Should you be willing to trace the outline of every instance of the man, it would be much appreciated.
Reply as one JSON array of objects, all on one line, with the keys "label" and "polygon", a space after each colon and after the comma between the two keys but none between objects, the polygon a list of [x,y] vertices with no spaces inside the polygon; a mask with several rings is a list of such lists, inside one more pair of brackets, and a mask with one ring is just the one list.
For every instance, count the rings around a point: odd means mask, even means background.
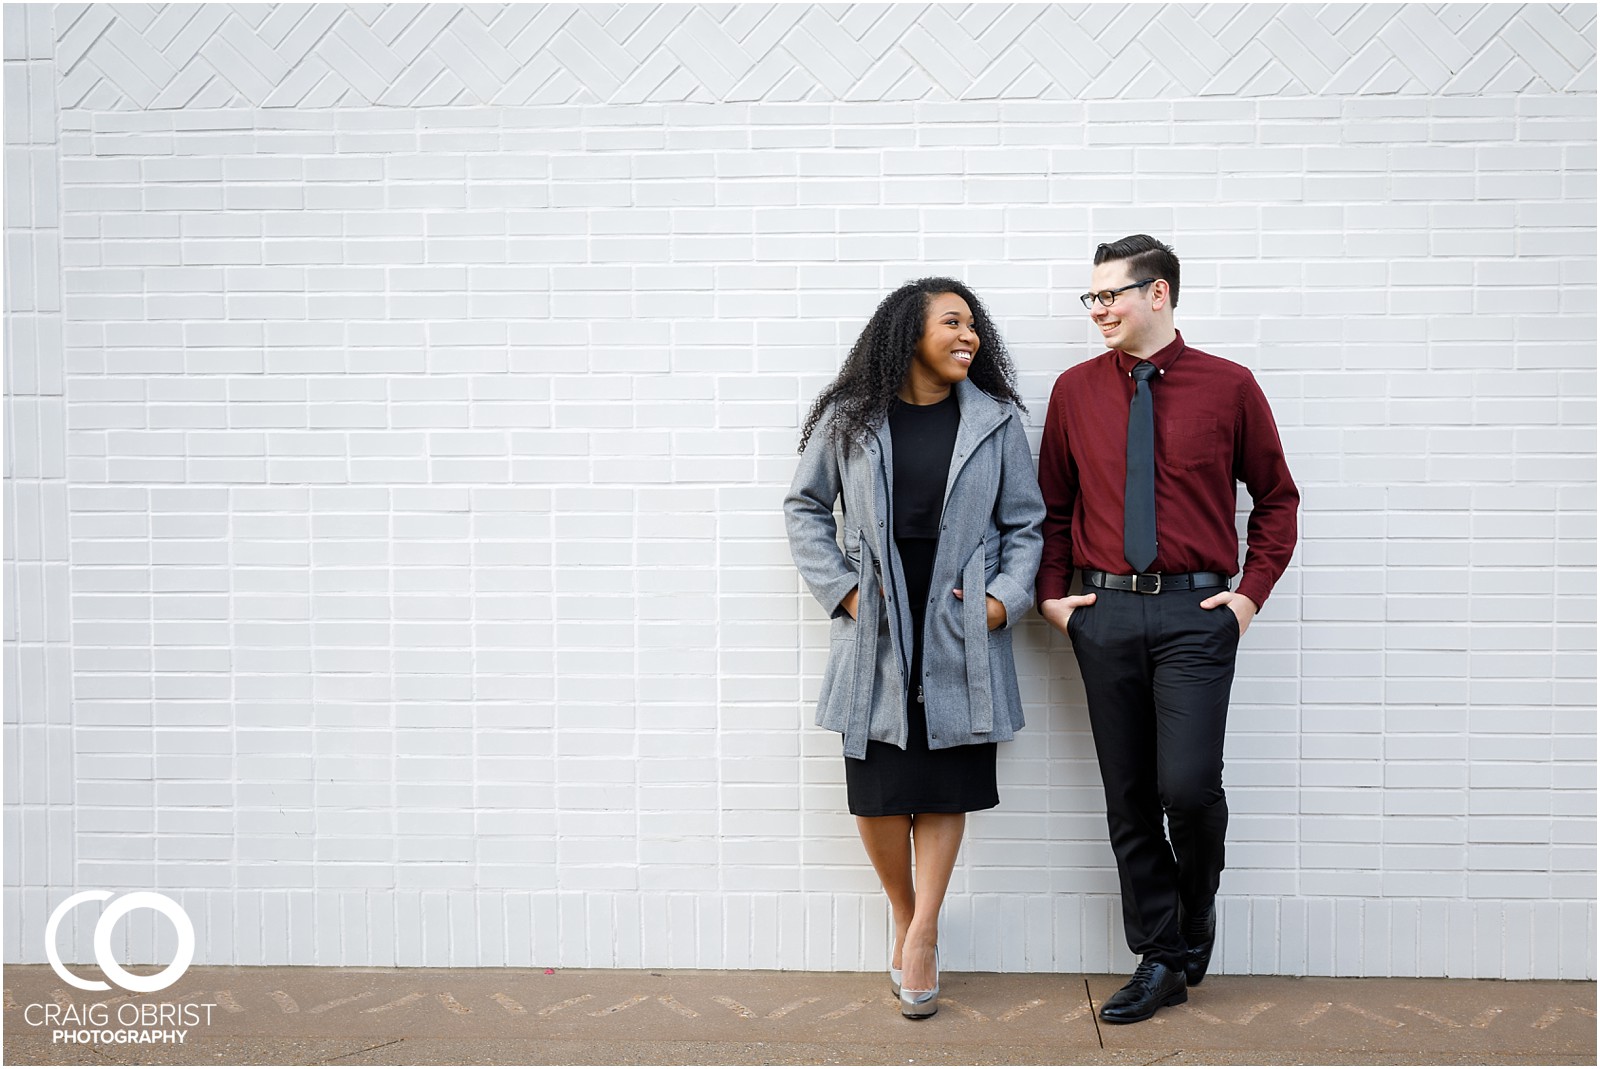
[{"label": "man", "polygon": [[[1070,638],[1081,670],[1106,798],[1110,841],[1117,861],[1127,943],[1143,959],[1129,983],[1104,1003],[1099,1016],[1110,1023],[1138,1022],[1187,999],[1187,988],[1204,980],[1215,939],[1215,897],[1223,864],[1227,811],[1221,776],[1225,722],[1238,642],[1287,566],[1296,542],[1298,490],[1292,481],[1267,400],[1248,369],[1189,347],[1173,325],[1180,281],[1178,259],[1170,247],[1142,233],[1098,246],[1085,305],[1110,350],[1062,373],[1051,393],[1040,456],[1040,482],[1047,507],[1044,554],[1036,585],[1042,616]],[[1252,498],[1243,571],[1236,591],[1228,583],[1238,568],[1236,481],[1243,481]],[[1068,596],[1075,568],[1083,570],[1082,594]]]}]

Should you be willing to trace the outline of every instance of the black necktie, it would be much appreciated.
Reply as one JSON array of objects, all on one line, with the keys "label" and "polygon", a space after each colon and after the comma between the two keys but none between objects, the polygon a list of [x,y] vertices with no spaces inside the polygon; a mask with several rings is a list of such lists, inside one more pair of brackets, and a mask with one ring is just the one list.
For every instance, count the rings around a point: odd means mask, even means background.
[{"label": "black necktie", "polygon": [[1152,394],[1148,382],[1158,374],[1157,366],[1147,361],[1140,361],[1130,373],[1135,382],[1135,392],[1130,406],[1127,439],[1124,533],[1125,558],[1136,573],[1143,573],[1155,560],[1157,553],[1154,476],[1155,461]]}]

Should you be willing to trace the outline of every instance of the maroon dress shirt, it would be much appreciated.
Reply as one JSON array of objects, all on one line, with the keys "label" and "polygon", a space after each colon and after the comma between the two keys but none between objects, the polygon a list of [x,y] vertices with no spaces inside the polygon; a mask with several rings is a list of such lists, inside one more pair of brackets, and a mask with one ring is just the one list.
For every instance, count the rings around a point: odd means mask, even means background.
[{"label": "maroon dress shirt", "polygon": [[[1238,571],[1238,537],[1235,523],[1237,482],[1243,481],[1253,500],[1246,535],[1247,552],[1238,591],[1261,607],[1288,564],[1296,542],[1299,493],[1291,477],[1267,399],[1247,368],[1187,346],[1180,335],[1150,359],[1163,372],[1151,382],[1156,438],[1155,490],[1158,554],[1150,570],[1161,574],[1211,571],[1231,576]],[[1040,455],[1039,480],[1047,508],[1042,564],[1037,577],[1038,602],[1066,597],[1075,567],[1125,574],[1134,572],[1122,555],[1127,425],[1134,384],[1128,372],[1138,360],[1118,350],[1110,350],[1060,374],[1049,402]]]}]

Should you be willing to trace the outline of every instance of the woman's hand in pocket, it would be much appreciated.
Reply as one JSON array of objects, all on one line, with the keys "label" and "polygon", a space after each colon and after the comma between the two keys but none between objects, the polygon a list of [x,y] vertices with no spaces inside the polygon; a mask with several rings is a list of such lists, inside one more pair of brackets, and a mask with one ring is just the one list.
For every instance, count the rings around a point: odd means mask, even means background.
[{"label": "woman's hand in pocket", "polygon": [[[1005,625],[1007,617],[1006,608],[998,599],[991,595],[986,595],[986,622],[988,631],[994,631]],[[964,600],[964,591],[960,588],[956,588],[952,591],[958,600]]]},{"label": "woman's hand in pocket", "polygon": [[[860,590],[858,586],[847,594],[840,604],[853,620],[859,618],[858,611]],[[880,599],[886,595],[883,588],[880,584]]]}]

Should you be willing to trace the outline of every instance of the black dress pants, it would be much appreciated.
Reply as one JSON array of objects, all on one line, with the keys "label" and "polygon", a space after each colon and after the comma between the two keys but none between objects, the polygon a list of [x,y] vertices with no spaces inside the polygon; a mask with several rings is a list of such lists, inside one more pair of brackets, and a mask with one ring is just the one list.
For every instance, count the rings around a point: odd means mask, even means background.
[{"label": "black dress pants", "polygon": [[[1085,587],[1098,596],[1095,604],[1074,610],[1067,626],[1083,680],[1106,800],[1110,840],[1118,865],[1127,942],[1134,954],[1182,970],[1185,945],[1180,932],[1180,909],[1198,912],[1213,902],[1224,865],[1224,843],[1228,814],[1222,782],[1224,732],[1239,636],[1238,619],[1230,608],[1202,609],[1199,602],[1225,589],[1218,587],[1166,591],[1155,595]],[[1163,828],[1163,815],[1171,835],[1170,844]]]}]

